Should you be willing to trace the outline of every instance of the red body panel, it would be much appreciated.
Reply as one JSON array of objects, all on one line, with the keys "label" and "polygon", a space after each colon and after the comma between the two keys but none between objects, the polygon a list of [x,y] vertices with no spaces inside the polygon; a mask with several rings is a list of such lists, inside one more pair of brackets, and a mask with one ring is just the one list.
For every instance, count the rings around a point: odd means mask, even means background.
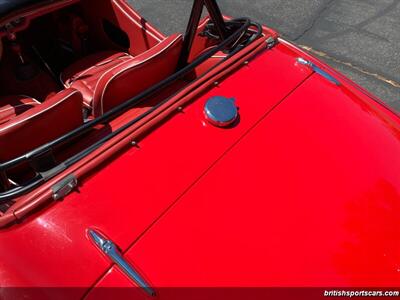
[{"label": "red body panel", "polygon": [[166,215],[158,221],[132,248],[126,255],[156,287],[181,286],[187,287],[288,286],[400,286],[400,243],[397,237],[400,233],[399,215],[400,181],[400,127],[373,107],[348,94],[315,74],[248,134],[193,186]]},{"label": "red body panel", "polygon": [[[88,228],[96,228],[114,241],[151,284],[158,286],[309,286],[398,285],[400,281],[399,208],[400,192],[400,119],[342,78],[343,86],[338,87],[295,61],[302,53],[284,44],[279,44],[271,50],[266,51],[210,89],[143,139],[138,146],[119,154],[81,183],[79,189],[60,202],[44,209],[24,222],[3,231],[0,236],[0,286],[93,286],[111,265],[110,261],[101,255],[85,235]],[[221,129],[204,122],[203,109],[206,100],[215,95],[234,97],[240,110],[240,122],[231,129]],[[105,276],[99,285],[125,285],[126,278],[114,271]]]},{"label": "red body panel", "polygon": [[[91,286],[110,263],[99,255],[97,250],[86,237],[86,229],[97,228],[114,240],[119,247],[126,249],[165,210],[210,167],[269,111],[311,74],[309,70],[297,68],[294,64],[296,55],[285,47],[279,46],[255,59],[252,67],[245,66],[216,87],[212,89],[191,105],[154,131],[140,143],[139,147],[131,149],[100,170],[80,186],[79,191],[72,194],[63,201],[43,211],[26,222],[3,232],[0,238],[1,247],[0,254],[1,270],[8,270],[1,279],[1,286]],[[221,94],[236,98],[243,118],[235,128],[228,130],[219,129],[204,123],[202,110],[205,102],[211,96]],[[268,97],[259,98],[266,89],[265,81],[269,81],[271,89]],[[243,85],[252,86],[250,90],[242,89],[233,91],[232,87]],[[282,68],[288,70],[280,77],[272,76]],[[46,265],[46,273],[42,272],[42,267]]]}]

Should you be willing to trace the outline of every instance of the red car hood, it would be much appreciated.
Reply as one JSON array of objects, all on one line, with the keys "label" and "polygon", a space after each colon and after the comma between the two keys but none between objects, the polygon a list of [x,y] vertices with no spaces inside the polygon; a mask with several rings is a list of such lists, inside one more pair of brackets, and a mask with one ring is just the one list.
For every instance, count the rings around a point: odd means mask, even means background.
[{"label": "red car hood", "polygon": [[344,88],[337,87],[318,75],[314,75],[265,118],[188,190],[180,198],[173,208],[167,212],[131,247],[126,256],[157,287],[183,286],[188,287],[333,286],[400,286],[400,126]]},{"label": "red car hood", "polygon": [[[155,286],[221,286],[328,285],[398,285],[400,281],[399,209],[400,173],[400,132],[398,118],[361,93],[346,85],[338,87],[316,74],[311,75],[311,69],[296,64],[296,59],[301,53],[281,44],[263,53],[166,122],[134,147],[120,155],[82,183],[78,191],[27,221],[2,233],[0,237],[0,286],[91,286],[98,282],[98,286],[133,284],[112,268],[99,283],[98,278],[112,265],[89,240],[87,233],[88,228],[97,229],[116,243],[131,263]],[[230,129],[220,129],[206,124],[203,115],[203,107],[208,98],[217,95],[234,97],[240,110],[241,119],[238,125]]]}]

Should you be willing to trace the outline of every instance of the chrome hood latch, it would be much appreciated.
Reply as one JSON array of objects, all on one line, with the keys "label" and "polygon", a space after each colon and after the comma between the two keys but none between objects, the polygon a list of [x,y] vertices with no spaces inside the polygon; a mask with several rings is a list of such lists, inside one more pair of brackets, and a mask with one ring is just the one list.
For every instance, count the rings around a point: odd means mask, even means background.
[{"label": "chrome hood latch", "polygon": [[124,273],[150,296],[153,297],[156,295],[154,291],[131,265],[125,260],[115,244],[110,240],[106,239],[103,235],[96,231],[89,228],[88,234],[91,239],[97,247],[100,250],[112,261],[116,264],[119,269]]},{"label": "chrome hood latch", "polygon": [[297,62],[302,65],[308,66],[309,67],[316,73],[320,75],[334,84],[338,86],[342,85],[341,84],[339,81],[327,72],[322,69],[316,65],[312,62],[304,59],[304,58],[299,57],[298,59],[297,57]]}]

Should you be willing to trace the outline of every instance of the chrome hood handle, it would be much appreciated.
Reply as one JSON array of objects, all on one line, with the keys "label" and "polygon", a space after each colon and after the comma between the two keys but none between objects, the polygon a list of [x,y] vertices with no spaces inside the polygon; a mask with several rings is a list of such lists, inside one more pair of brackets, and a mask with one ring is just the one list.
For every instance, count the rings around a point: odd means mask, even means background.
[{"label": "chrome hood handle", "polygon": [[312,62],[304,59],[304,58],[299,57],[297,60],[298,63],[309,67],[316,73],[320,75],[334,84],[338,86],[342,85],[341,84],[339,81],[327,72],[322,69],[316,65]]},{"label": "chrome hood handle", "polygon": [[111,240],[107,239],[101,234],[93,229],[89,229],[88,234],[91,239],[98,248],[100,250],[112,261],[132,280],[149,295],[153,297],[156,295],[155,292],[149,285],[131,265],[125,260],[115,244]]}]

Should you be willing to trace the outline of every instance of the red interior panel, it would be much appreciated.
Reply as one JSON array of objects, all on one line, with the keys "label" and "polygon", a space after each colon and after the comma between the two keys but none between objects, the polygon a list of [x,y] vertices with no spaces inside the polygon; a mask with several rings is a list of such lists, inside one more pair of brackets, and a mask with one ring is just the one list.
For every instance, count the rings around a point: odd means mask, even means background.
[{"label": "red interior panel", "polygon": [[[128,50],[132,55],[136,55],[147,50],[161,41],[165,37],[153,27],[143,18],[132,9],[125,1],[119,0],[102,1],[94,0],[86,0],[80,3],[91,31],[91,34],[96,36],[96,41],[101,48],[116,48],[122,50]],[[110,39],[105,33],[103,29],[103,20],[107,20],[125,32],[129,38],[130,42],[130,49],[122,49],[115,44]]]},{"label": "red interior panel", "polygon": [[83,121],[82,114],[82,95],[77,90],[69,89],[59,93],[45,102],[32,108],[0,126],[0,149],[3,149],[0,153],[0,161],[4,161],[9,160],[23,154],[72,130],[81,125]]}]

